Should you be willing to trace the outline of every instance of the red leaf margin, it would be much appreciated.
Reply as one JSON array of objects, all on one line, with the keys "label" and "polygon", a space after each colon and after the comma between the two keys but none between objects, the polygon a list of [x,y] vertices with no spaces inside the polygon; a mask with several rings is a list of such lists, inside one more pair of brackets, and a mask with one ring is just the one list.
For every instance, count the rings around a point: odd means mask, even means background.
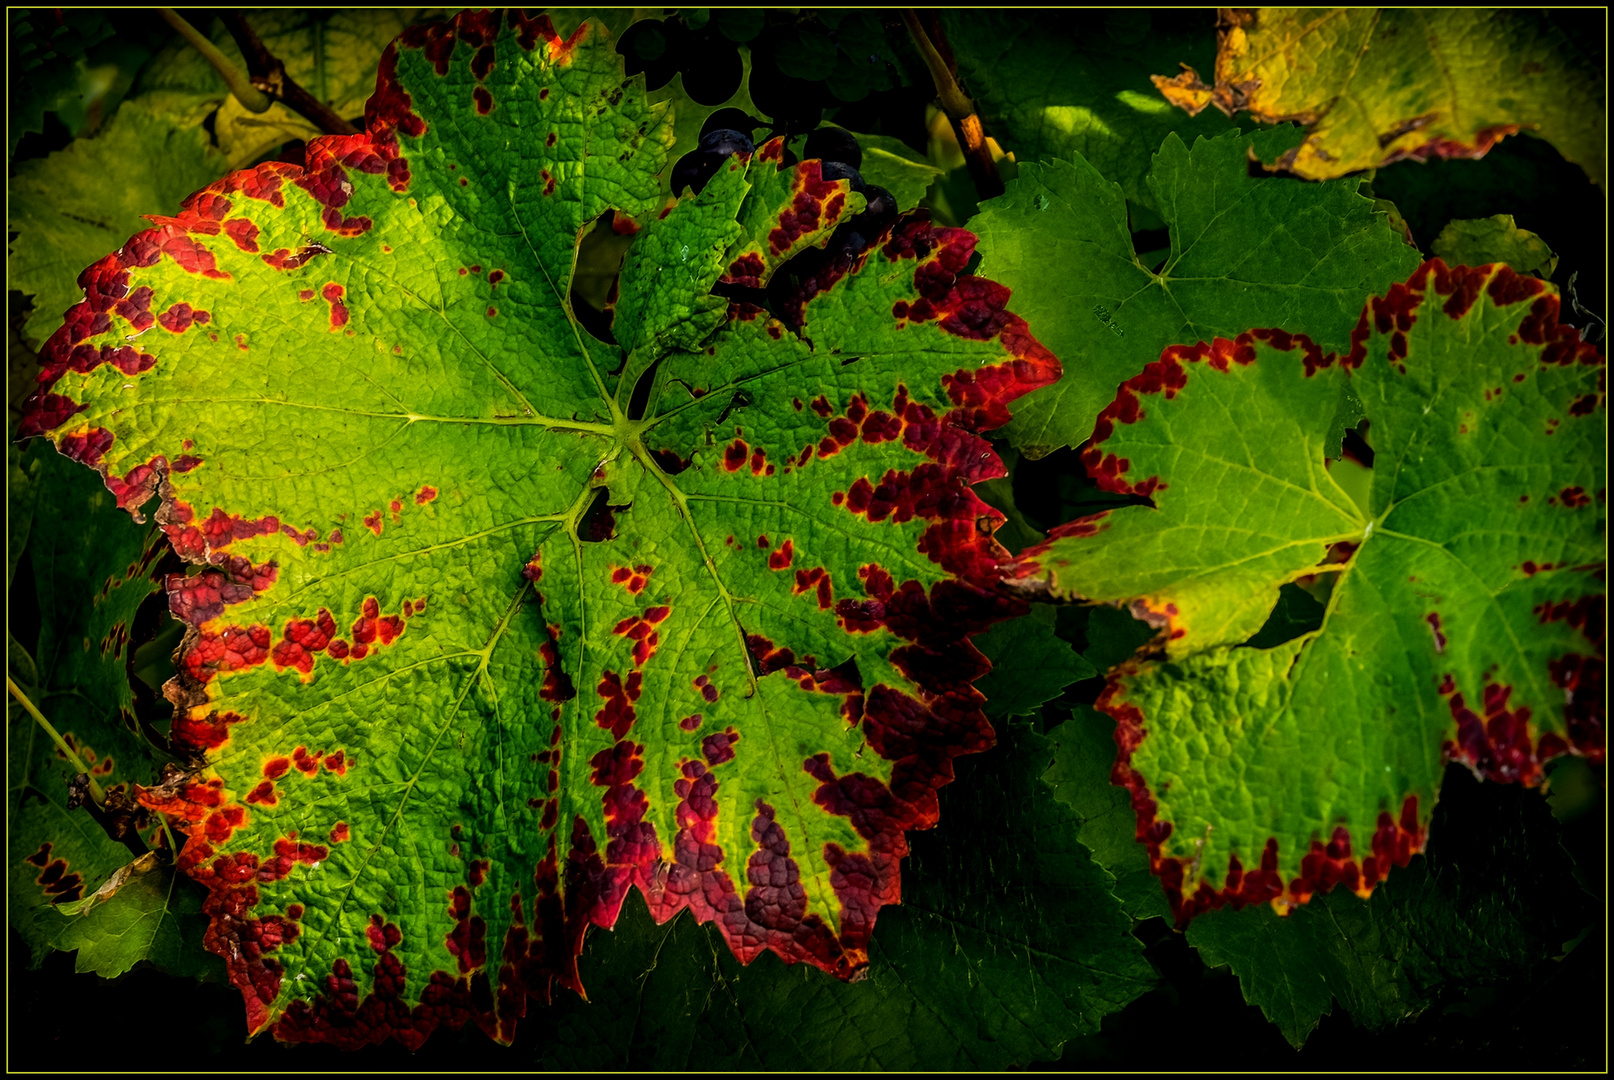
[{"label": "red leaf margin", "polygon": [[[1101,449],[1118,424],[1134,424],[1145,417],[1144,397],[1158,394],[1169,400],[1187,385],[1191,363],[1219,371],[1254,362],[1256,341],[1284,351],[1299,350],[1308,375],[1336,364],[1353,371],[1365,362],[1367,341],[1374,331],[1389,337],[1388,362],[1405,374],[1406,333],[1429,302],[1453,320],[1463,317],[1483,293],[1499,308],[1530,302],[1513,339],[1542,347],[1542,366],[1581,364],[1598,367],[1598,391],[1571,403],[1569,412],[1581,416],[1606,407],[1605,358],[1572,327],[1559,321],[1560,301],[1539,278],[1519,274],[1504,264],[1449,267],[1439,258],[1424,261],[1407,280],[1366,301],[1345,353],[1326,353],[1306,336],[1272,328],[1251,330],[1234,338],[1170,346],[1141,372],[1118,386],[1116,398],[1100,413],[1081,460],[1101,490],[1150,498],[1168,487],[1158,476],[1129,479],[1130,460]],[[1146,716],[1125,698],[1125,679],[1140,672],[1140,662],[1131,659],[1111,671],[1095,707],[1116,721],[1117,755],[1110,782],[1128,790],[1137,820],[1135,838],[1148,849],[1151,869],[1160,879],[1179,929],[1203,911],[1267,902],[1282,913],[1342,884],[1366,898],[1393,866],[1404,866],[1425,847],[1430,806],[1420,809],[1416,795],[1406,799],[1397,814],[1381,811],[1365,854],[1358,854],[1349,828],[1337,827],[1326,843],[1313,838],[1298,875],[1286,883],[1278,870],[1278,840],[1269,836],[1257,867],[1247,870],[1232,853],[1223,888],[1189,880],[1190,860],[1161,854],[1174,825],[1158,818],[1158,806],[1144,776],[1131,765],[1132,754],[1148,735]],[[1508,709],[1509,687],[1487,686],[1482,698],[1483,717],[1470,708],[1449,675],[1439,691],[1449,704],[1456,732],[1445,744],[1445,759],[1463,763],[1484,779],[1538,785],[1544,778],[1543,763],[1570,752],[1600,766],[1605,757],[1605,603],[1602,593],[1538,608],[1540,621],[1565,621],[1581,631],[1593,654],[1568,654],[1549,663],[1550,680],[1568,692],[1567,740],[1555,734],[1533,735],[1528,708]],[[1058,539],[1094,536],[1107,528],[1108,509],[1055,527],[1045,542],[1023,551],[1009,574],[1022,583],[1043,573],[1038,561]],[[1164,612],[1137,611],[1175,637],[1173,607]],[[1571,488],[1564,501],[1581,506],[1592,497]],[[1601,584],[1602,567],[1591,568]]]},{"label": "red leaf margin", "polygon": [[[870,245],[892,259],[914,258],[919,306],[893,317],[912,322],[935,320],[947,334],[1004,344],[1007,361],[943,377],[952,408],[939,414],[898,394],[882,438],[900,438],[930,463],[865,487],[857,513],[876,505],[931,521],[919,548],[955,576],[926,590],[916,582],[877,581],[842,619],[864,631],[884,627],[907,641],[893,657],[921,689],[921,700],[881,685],[865,690],[833,672],[804,670],[765,642],[753,642],[760,664],[810,691],[842,695],[844,714],[866,726],[871,748],[895,764],[889,787],[859,774],[835,777],[824,759],[806,763],[821,785],[814,800],[849,819],[869,843],[870,856],[841,856],[835,872],[846,918],[840,933],[787,934],[756,921],[723,873],[701,868],[711,854],[700,809],[713,781],[697,762],[690,768],[672,865],[645,858],[627,866],[602,861],[588,838],[564,869],[551,857],[536,868],[539,892],[529,925],[519,912],[499,951],[496,985],[488,977],[488,949],[464,888],[453,893],[459,923],[450,944],[462,958],[460,973],[432,972],[418,1005],[404,1003],[405,968],[394,950],[403,933],[382,914],[374,914],[366,937],[379,958],[371,991],[361,996],[350,964],[339,959],[314,1003],[297,1001],[281,1016],[270,1015],[283,975],[272,953],[300,935],[301,904],[282,914],[255,915],[257,885],[329,856],[328,845],[287,836],[269,857],[215,851],[251,811],[227,798],[220,781],[182,780],[140,792],[142,804],[176,818],[187,837],[177,865],[207,889],[205,946],[225,958],[231,981],[243,992],[250,1031],[351,1048],[395,1038],[413,1050],[441,1023],[457,1029],[471,1020],[502,1042],[510,1039],[529,995],[548,1001],[555,983],[581,991],[576,965],[588,925],[613,926],[629,885],[639,886],[659,923],[689,906],[701,921],[714,921],[744,963],[768,949],[855,980],[866,971],[868,939],[880,906],[900,902],[899,872],[908,830],[930,828],[938,820],[937,790],[953,779],[952,758],[988,749],[996,741],[972,684],[989,666],[968,638],[1027,609],[1000,587],[1008,556],[992,536],[1004,518],[976,497],[969,485],[1006,473],[981,433],[1008,422],[1010,401],[1059,379],[1059,363],[1006,308],[1008,289],[965,272],[976,237],[908,215]],[[198,236],[221,236],[279,268],[294,268],[329,249],[258,252],[256,230],[236,221],[221,225],[237,197],[283,207],[285,185],[301,187],[324,206],[324,226],[336,235],[362,234],[372,222],[342,214],[351,191],[350,170],[380,176],[401,193],[412,180],[396,134],[426,131],[396,73],[398,47],[420,50],[444,74],[456,45],[490,46],[507,20],[522,46],[565,58],[589,28],[560,39],[548,17],[483,11],[407,30],[384,51],[362,134],[314,138],[307,146],[304,166],[275,161],[225,176],[79,275],[85,295],[43,347],[39,386],[25,404],[20,436],[47,435],[86,407],[52,391],[63,375],[112,364],[132,375],[150,368],[156,357],[132,346],[91,346],[116,314],[141,330],[159,320],[174,333],[211,321],[207,311],[152,312],[150,288],[130,289],[130,272],[170,257],[189,273],[226,278]],[[172,613],[188,623],[176,712],[207,699],[201,685],[216,673],[290,655],[265,626],[203,634],[200,625],[275,583],[277,570],[223,552],[233,539],[283,530],[301,543],[316,539],[274,519],[248,522],[215,507],[207,521],[176,497],[166,477],[196,467],[197,459],[157,456],[117,478],[103,464],[113,433],[96,428],[59,439],[60,450],[99,471],[121,506],[136,516],[155,493],[163,496],[158,518],[176,552],[213,569],[168,580]],[[216,713],[203,721],[175,720],[174,744],[199,756],[223,743],[240,716]],[[808,285],[798,305],[860,268],[867,254]],[[329,637],[329,630],[307,620],[298,634]],[[274,799],[272,779],[245,799]],[[759,814],[756,839],[768,850],[767,827]],[[340,822],[328,841],[346,842],[348,829]],[[338,752],[323,761],[329,769],[346,767]]]}]

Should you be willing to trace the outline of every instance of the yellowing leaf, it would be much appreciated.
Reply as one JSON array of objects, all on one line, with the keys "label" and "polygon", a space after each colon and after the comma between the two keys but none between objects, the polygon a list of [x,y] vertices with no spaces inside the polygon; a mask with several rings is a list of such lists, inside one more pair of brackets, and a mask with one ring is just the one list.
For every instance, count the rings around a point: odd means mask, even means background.
[{"label": "yellowing leaf", "polygon": [[1544,13],[1487,9],[1271,8],[1224,10],[1213,86],[1206,86],[1192,68],[1175,77],[1153,77],[1166,99],[1195,114],[1211,103],[1230,116],[1243,109],[1262,122],[1296,121],[1309,125],[1306,141],[1276,158],[1275,165],[1312,179],[1330,178],[1400,160],[1481,156],[1499,139],[1525,129],[1539,133],[1601,185],[1603,178],[1605,107],[1600,75],[1590,58]]}]

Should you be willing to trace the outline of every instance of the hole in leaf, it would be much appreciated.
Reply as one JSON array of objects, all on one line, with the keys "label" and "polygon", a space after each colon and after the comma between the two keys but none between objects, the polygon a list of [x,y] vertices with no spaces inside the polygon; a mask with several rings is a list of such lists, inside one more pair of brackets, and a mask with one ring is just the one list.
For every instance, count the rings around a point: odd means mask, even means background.
[{"label": "hole in leaf", "polygon": [[1345,458],[1353,460],[1365,468],[1373,468],[1374,452],[1367,442],[1363,434],[1368,425],[1368,421],[1364,420],[1358,426],[1346,430],[1343,438],[1342,451]]},{"label": "hole in leaf", "polygon": [[615,514],[628,508],[624,506],[613,506],[608,503],[608,488],[600,488],[596,494],[592,502],[579,521],[578,530],[578,538],[585,542],[596,543],[605,542],[615,538]]},{"label": "hole in leaf", "polygon": [[664,473],[670,476],[680,473],[687,469],[691,464],[690,460],[681,457],[675,452],[669,449],[662,449],[658,448],[650,450],[651,457]]},{"label": "hole in leaf", "polygon": [[725,422],[734,411],[745,408],[752,404],[752,400],[749,394],[743,390],[737,390],[733,394],[728,404],[714,423],[719,425]]},{"label": "hole in leaf", "polygon": [[833,675],[859,690],[864,689],[864,684],[854,656],[829,670]]},{"label": "hole in leaf", "polygon": [[1153,501],[1143,496],[1114,494],[1101,489],[1089,476],[1080,459],[1088,444],[1084,443],[1079,447],[1062,449],[1038,459],[1022,458],[1014,469],[1012,489],[1015,506],[1039,529],[1045,532],[1057,525],[1097,512],[1131,506],[1154,506]]},{"label": "hole in leaf", "polygon": [[1158,273],[1170,254],[1170,234],[1169,229],[1162,227],[1136,231],[1132,235],[1132,241],[1138,261],[1153,273]]},{"label": "hole in leaf", "polygon": [[655,379],[661,361],[658,357],[639,377],[630,396],[627,412],[628,419],[637,420],[642,419],[649,402]]},{"label": "hole in leaf", "polygon": [[[1336,574],[1317,575],[1316,583],[1309,589],[1297,583],[1287,583],[1280,587],[1278,600],[1266,624],[1243,645],[1252,648],[1271,648],[1321,628],[1326,608],[1326,598],[1337,578]],[[1315,593],[1323,593],[1321,600]]]},{"label": "hole in leaf", "polygon": [[617,344],[611,329],[620,271],[626,254],[634,237],[619,235],[613,227],[615,212],[607,210],[585,232],[579,244],[570,297],[571,306],[578,322],[596,339],[609,344]]}]

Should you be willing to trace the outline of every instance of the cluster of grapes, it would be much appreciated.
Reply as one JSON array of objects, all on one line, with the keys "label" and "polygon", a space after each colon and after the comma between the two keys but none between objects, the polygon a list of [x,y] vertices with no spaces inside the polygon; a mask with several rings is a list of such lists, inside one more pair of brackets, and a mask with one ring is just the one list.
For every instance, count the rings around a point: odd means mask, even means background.
[{"label": "cluster of grapes", "polygon": [[[844,181],[865,199],[865,209],[838,225],[825,247],[808,247],[776,271],[766,291],[741,287],[719,288],[723,295],[768,307],[775,315],[799,325],[801,303],[849,271],[854,262],[881,237],[898,218],[898,207],[892,194],[882,187],[865,183],[859,171],[863,156],[854,135],[838,127],[824,127],[810,134],[803,150],[804,160],[819,160],[823,179]],[[712,126],[710,120],[697,148],[679,160],[673,171],[673,188],[676,195],[687,187],[697,194],[731,155],[754,152],[755,144],[744,130]],[[794,154],[788,154],[786,164],[793,164]]]},{"label": "cluster of grapes", "polygon": [[[824,11],[807,14],[783,11],[716,9],[709,12],[682,12],[663,19],[642,20],[627,28],[617,44],[629,75],[644,73],[649,90],[660,89],[682,72],[684,90],[696,103],[714,107],[734,97],[746,75],[741,49],[749,50],[752,68],[746,89],[757,112],[769,118],[772,134],[802,135],[817,129],[826,111],[856,102],[869,120],[888,110],[883,99],[896,95],[903,107],[897,111],[904,117],[921,114],[929,93],[929,79],[922,79],[916,113],[910,90],[914,81],[898,61],[913,61],[890,45],[888,33],[905,36],[895,13]],[[744,131],[744,124],[730,123],[721,125]],[[874,125],[865,121],[859,130],[871,130]]]},{"label": "cluster of grapes", "polygon": [[739,50],[740,38],[731,37],[724,29],[731,29],[729,21],[709,19],[699,27],[693,26],[682,17],[675,16],[665,20],[650,19],[635,23],[624,33],[618,44],[618,52],[624,56],[627,75],[644,72],[648,89],[654,90],[666,85],[677,74],[682,73],[684,91],[698,104],[713,106],[728,100],[739,90],[744,74],[744,66]]},{"label": "cluster of grapes", "polygon": [[752,118],[737,109],[722,109],[708,118],[696,149],[682,156],[674,165],[671,179],[673,195],[680,195],[687,187],[698,194],[728,158],[737,153],[752,154],[756,147],[749,133],[758,126]]},{"label": "cluster of grapes", "polygon": [[831,180],[848,180],[852,190],[864,195],[865,209],[839,225],[824,248],[810,247],[798,254],[776,272],[768,286],[768,306],[777,316],[794,325],[801,325],[803,303],[849,272],[856,260],[874,245],[899,218],[895,197],[883,187],[865,183],[858,170],[862,162],[862,151],[852,134],[836,126],[816,129],[808,138],[802,154],[806,160],[820,159],[822,177]]}]

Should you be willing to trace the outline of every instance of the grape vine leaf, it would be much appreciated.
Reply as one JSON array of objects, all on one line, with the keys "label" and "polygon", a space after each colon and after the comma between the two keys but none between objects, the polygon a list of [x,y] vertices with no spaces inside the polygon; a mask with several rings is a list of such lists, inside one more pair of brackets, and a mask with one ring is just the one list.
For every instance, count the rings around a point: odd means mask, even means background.
[{"label": "grape vine leaf", "polygon": [[1484,219],[1458,219],[1448,222],[1431,245],[1431,254],[1450,265],[1486,265],[1492,263],[1504,263],[1520,274],[1532,274],[1550,279],[1559,259],[1541,238],[1531,231],[1518,228],[1512,214],[1499,214]]},{"label": "grape vine leaf", "polygon": [[1080,157],[1088,162],[1108,181],[1119,185],[1126,200],[1145,212],[1134,228],[1159,227],[1152,218],[1171,202],[1147,181],[1153,149],[1174,132],[1190,146],[1200,137],[1212,138],[1226,133],[1231,125],[1221,114],[1207,113],[1188,119],[1174,113],[1150,90],[1150,76],[1162,67],[1210,55],[1211,29],[1209,12],[1115,11],[1036,13],[954,9],[941,14],[948,40],[958,61],[960,76],[976,99],[992,136],[1021,163]]},{"label": "grape vine leaf", "polygon": [[93,894],[55,906],[60,923],[54,945],[60,950],[76,950],[76,971],[91,971],[108,978],[123,974],[140,961],[149,961],[159,969],[176,976],[217,979],[223,978],[223,963],[204,948],[203,935],[208,922],[203,914],[201,892],[153,850],[117,872]]},{"label": "grape vine leaf", "polygon": [[1114,892],[1128,915],[1137,920],[1170,916],[1170,907],[1152,871],[1148,852],[1136,839],[1137,817],[1126,789],[1111,782],[1115,753],[1115,721],[1089,706],[1079,705],[1073,708],[1068,719],[1048,733],[1057,750],[1042,778],[1059,801],[1069,806],[1081,822],[1076,838],[1093,853],[1094,860],[1116,878]]},{"label": "grape vine leaf", "polygon": [[1337,1000],[1359,1027],[1379,1031],[1425,1010],[1458,988],[1468,991],[1523,975],[1538,964],[1556,958],[1596,915],[1599,906],[1575,881],[1572,861],[1560,843],[1558,825],[1537,793],[1512,787],[1480,798],[1481,787],[1465,770],[1453,769],[1445,781],[1431,825],[1428,851],[1392,873],[1366,903],[1337,890],[1281,918],[1269,906],[1210,912],[1190,924],[1186,935],[1208,965],[1232,967],[1246,994],[1298,1049]]},{"label": "grape vine leaf", "polygon": [[[131,529],[108,491],[94,476],[39,442],[23,455],[16,472],[29,480],[22,494],[48,490],[50,501],[38,507],[26,542],[32,576],[12,584],[36,592],[41,628],[28,674],[13,659],[10,670],[80,756],[107,793],[110,806],[130,811],[124,824],[150,846],[160,843],[162,825],[134,807],[134,785],[157,783],[163,758],[119,716],[133,706],[126,673],[133,620],[141,604],[162,588],[151,565],[161,550],[144,530]],[[60,908],[101,888],[131,860],[131,852],[85,809],[72,807],[69,796],[75,769],[15,702],[8,713],[8,905],[10,921],[27,942],[36,965],[51,949],[80,950],[79,968],[113,975],[146,958],[174,973],[193,974],[213,961],[187,954],[177,943],[201,938],[200,892],[187,883],[175,887],[174,903],[151,909],[135,894],[84,917],[64,917]],[[149,877],[173,879],[171,872],[159,866]]]},{"label": "grape vine leaf", "polygon": [[944,171],[901,140],[890,136],[853,133],[864,155],[859,170],[865,182],[888,189],[896,200],[899,210],[906,211],[918,206],[934,182]]},{"label": "grape vine leaf", "polygon": [[1035,605],[1028,616],[997,625],[976,639],[975,644],[991,662],[991,670],[977,681],[976,688],[986,696],[986,713],[994,720],[1033,715],[1044,703],[1058,698],[1068,685],[1099,674],[1098,670],[1055,633],[1055,609],[1049,605]]},{"label": "grape vine leaf", "polygon": [[[384,55],[364,134],[310,142],[306,168],[272,162],[216,182],[83,274],[87,297],[46,345],[42,385],[22,425],[99,470],[125,507],[162,495],[157,519],[176,550],[204,569],[168,585],[171,610],[190,623],[175,684],[175,737],[202,757],[200,771],[141,794],[188,832],[179,865],[207,887],[208,947],[224,956],[254,1032],[352,1046],[392,1037],[416,1047],[436,1025],[472,1023],[507,1040],[529,997],[579,985],[575,960],[589,924],[609,928],[633,885],[662,921],[688,906],[746,962],[767,950],[855,979],[866,971],[868,937],[880,906],[897,901],[906,830],[931,826],[955,756],[987,748],[994,737],[970,683],[986,666],[968,636],[1024,608],[1000,591],[999,516],[968,489],[1002,468],[978,432],[1004,423],[1013,397],[1058,378],[1058,363],[1005,308],[1007,289],[967,274],[974,236],[901,219],[866,253],[830,264],[796,291],[787,325],[739,302],[703,349],[654,358],[724,255],[756,235],[746,199],[795,192],[766,233],[770,252],[826,241],[855,203],[846,181],[824,181],[815,160],[784,169],[777,139],[659,217],[673,123],[592,22],[561,39],[546,17],[463,12],[449,24],[410,29]],[[622,308],[668,288],[681,302],[647,312],[631,356],[581,333],[566,302],[579,234],[608,210],[645,223],[639,239],[678,252],[679,265],[624,267]],[[605,381],[632,359],[644,377]],[[741,190],[736,217],[710,212]]]},{"label": "grape vine leaf", "polygon": [[1160,266],[1144,266],[1129,235],[1122,191],[1084,158],[1021,164],[1018,177],[969,224],[980,237],[984,270],[1013,289],[1020,309],[1039,319],[1047,344],[1067,367],[1061,383],[1017,402],[1006,435],[1014,445],[1034,458],[1087,440],[1099,412],[1114,396],[1115,388],[1175,342],[1236,334],[1252,326],[1304,325],[1327,350],[1345,348],[1364,301],[1412,272],[1420,259],[1349,179],[1317,184],[1248,175],[1247,155],[1298,137],[1292,128],[1247,135],[1231,132],[1187,146],[1175,133],[1164,138],[1147,177],[1170,231],[1170,249]]},{"label": "grape vine leaf", "polygon": [[43,703],[69,723],[98,723],[108,717],[134,729],[134,699],[127,675],[135,620],[142,606],[164,587],[160,561],[165,549],[157,530],[130,530],[112,495],[80,467],[40,444],[26,464],[40,493],[49,492],[49,500],[38,507],[30,532],[28,552],[41,619],[34,653],[47,695]]},{"label": "grape vine leaf", "polygon": [[1606,112],[1600,64],[1544,12],[1471,9],[1273,8],[1223,10],[1213,86],[1206,86],[1191,66],[1175,77],[1153,77],[1165,98],[1196,114],[1212,103],[1229,116],[1242,109],[1262,122],[1298,121],[1309,126],[1305,142],[1265,161],[1309,179],[1327,179],[1400,160],[1482,156],[1497,140],[1526,128],[1536,131],[1602,185]]},{"label": "grape vine leaf", "polygon": [[[1024,553],[1020,572],[1055,595],[1126,605],[1160,629],[1159,649],[1113,669],[1098,706],[1118,721],[1116,779],[1131,790],[1138,829],[1180,921],[1228,902],[1298,903],[1341,882],[1363,893],[1423,846],[1445,759],[1460,760],[1490,779],[1539,783],[1542,761],[1569,751],[1600,761],[1603,751],[1604,358],[1557,320],[1558,298],[1548,285],[1500,266],[1453,269],[1434,259],[1365,307],[1349,352],[1333,355],[1303,336],[1270,329],[1169,350],[1125,385],[1102,415],[1084,461],[1102,487],[1149,500],[1061,525],[1042,549]],[[1369,504],[1365,509],[1334,480],[1320,441],[1348,377],[1364,402],[1376,451]],[[1335,579],[1321,629],[1264,649],[1242,645],[1269,619],[1281,584],[1321,577]]]},{"label": "grape vine leaf", "polygon": [[[76,104],[82,109],[84,62],[88,54],[116,34],[103,12],[78,9],[14,9],[8,9],[8,65],[13,73],[9,81],[11,97],[11,118],[8,127],[8,162],[25,133],[43,134],[46,113],[72,113]],[[68,125],[77,134],[77,125]]]},{"label": "grape vine leaf", "polygon": [[[817,1048],[816,1064],[826,1069],[1003,1069],[1056,1058],[1064,1040],[1098,1032],[1100,1021],[1152,987],[1156,978],[1111,891],[1113,881],[1074,839],[1079,821],[1038,778],[1054,749],[1023,724],[1004,724],[997,749],[960,761],[960,782],[943,793],[944,825],[915,839],[903,905],[883,914],[871,944],[870,977],[859,984],[841,984],[766,956],[742,969],[709,928],[697,928],[686,915],[657,928],[639,903],[630,904],[611,938],[591,938],[581,962],[591,1001],[564,1001],[543,1018],[538,1067],[549,1069],[795,1069],[806,1044]],[[1004,850],[1005,833],[1028,841]],[[792,1031],[792,1039],[767,1037],[775,1031]]]},{"label": "grape vine leaf", "polygon": [[22,333],[27,344],[36,351],[83,294],[75,280],[78,271],[145,224],[142,216],[154,207],[175,205],[191,192],[220,176],[227,167],[222,157],[209,148],[206,131],[178,126],[142,100],[126,101],[98,136],[78,140],[45,158],[21,162],[8,186],[8,231],[15,236],[8,245],[8,287],[34,297]]}]

